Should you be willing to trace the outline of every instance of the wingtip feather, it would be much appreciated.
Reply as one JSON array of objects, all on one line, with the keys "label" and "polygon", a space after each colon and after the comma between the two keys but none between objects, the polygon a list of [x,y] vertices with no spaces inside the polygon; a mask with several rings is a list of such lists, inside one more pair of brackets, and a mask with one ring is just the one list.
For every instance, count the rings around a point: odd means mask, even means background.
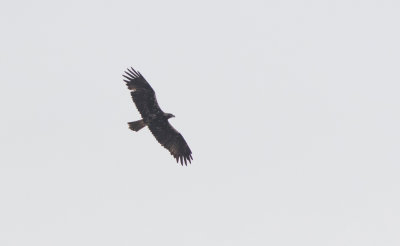
[{"label": "wingtip feather", "polygon": [[132,78],[129,79],[134,79],[136,77],[131,71],[128,70],[124,72]]},{"label": "wingtip feather", "polygon": [[139,75],[137,71],[131,67],[129,71],[129,69],[127,70],[134,74],[136,76],[134,77],[139,77]]}]

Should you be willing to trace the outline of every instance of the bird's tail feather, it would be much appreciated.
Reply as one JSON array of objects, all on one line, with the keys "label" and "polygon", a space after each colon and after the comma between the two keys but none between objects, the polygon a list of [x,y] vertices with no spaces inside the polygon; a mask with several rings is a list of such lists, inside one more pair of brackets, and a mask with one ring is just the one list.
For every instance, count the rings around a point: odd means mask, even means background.
[{"label": "bird's tail feather", "polygon": [[129,128],[132,130],[137,132],[138,131],[144,127],[146,126],[146,125],[143,120],[144,119],[132,122],[128,122]]}]

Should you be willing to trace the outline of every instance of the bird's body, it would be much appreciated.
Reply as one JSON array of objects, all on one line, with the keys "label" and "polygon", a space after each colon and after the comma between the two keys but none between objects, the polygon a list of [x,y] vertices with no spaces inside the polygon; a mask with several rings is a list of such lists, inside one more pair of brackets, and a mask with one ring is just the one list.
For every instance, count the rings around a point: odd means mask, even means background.
[{"label": "bird's body", "polygon": [[181,134],[168,122],[168,119],[175,116],[169,113],[164,113],[159,106],[153,89],[140,73],[131,68],[126,71],[125,78],[124,80],[131,91],[131,96],[138,110],[143,119],[128,123],[130,129],[134,131],[138,131],[144,127],[147,126],[160,144],[170,151],[170,152],[179,163],[187,165],[187,162],[191,163],[192,157],[192,152]]}]

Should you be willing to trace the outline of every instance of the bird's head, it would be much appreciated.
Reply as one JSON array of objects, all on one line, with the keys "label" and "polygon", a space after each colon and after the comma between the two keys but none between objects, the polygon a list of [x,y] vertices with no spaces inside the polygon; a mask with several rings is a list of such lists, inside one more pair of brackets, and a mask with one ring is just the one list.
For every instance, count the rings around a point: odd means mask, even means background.
[{"label": "bird's head", "polygon": [[164,114],[167,119],[175,117],[173,114],[169,113],[164,113]]}]

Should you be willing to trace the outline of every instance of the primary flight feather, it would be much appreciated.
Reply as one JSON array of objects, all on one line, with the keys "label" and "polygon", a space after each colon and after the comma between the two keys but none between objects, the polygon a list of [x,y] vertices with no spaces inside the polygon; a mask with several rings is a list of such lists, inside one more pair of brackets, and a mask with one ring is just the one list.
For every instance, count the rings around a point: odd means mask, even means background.
[{"label": "primary flight feather", "polygon": [[129,90],[131,90],[131,96],[138,110],[142,117],[142,119],[134,122],[128,122],[129,128],[134,131],[138,131],[147,125],[153,135],[161,145],[167,149],[179,163],[187,165],[187,162],[191,163],[192,157],[192,153],[188,145],[183,137],[168,121],[168,119],[175,116],[169,113],[164,113],[159,106],[154,91],[150,85],[140,73],[132,68],[128,68],[123,76]]}]

